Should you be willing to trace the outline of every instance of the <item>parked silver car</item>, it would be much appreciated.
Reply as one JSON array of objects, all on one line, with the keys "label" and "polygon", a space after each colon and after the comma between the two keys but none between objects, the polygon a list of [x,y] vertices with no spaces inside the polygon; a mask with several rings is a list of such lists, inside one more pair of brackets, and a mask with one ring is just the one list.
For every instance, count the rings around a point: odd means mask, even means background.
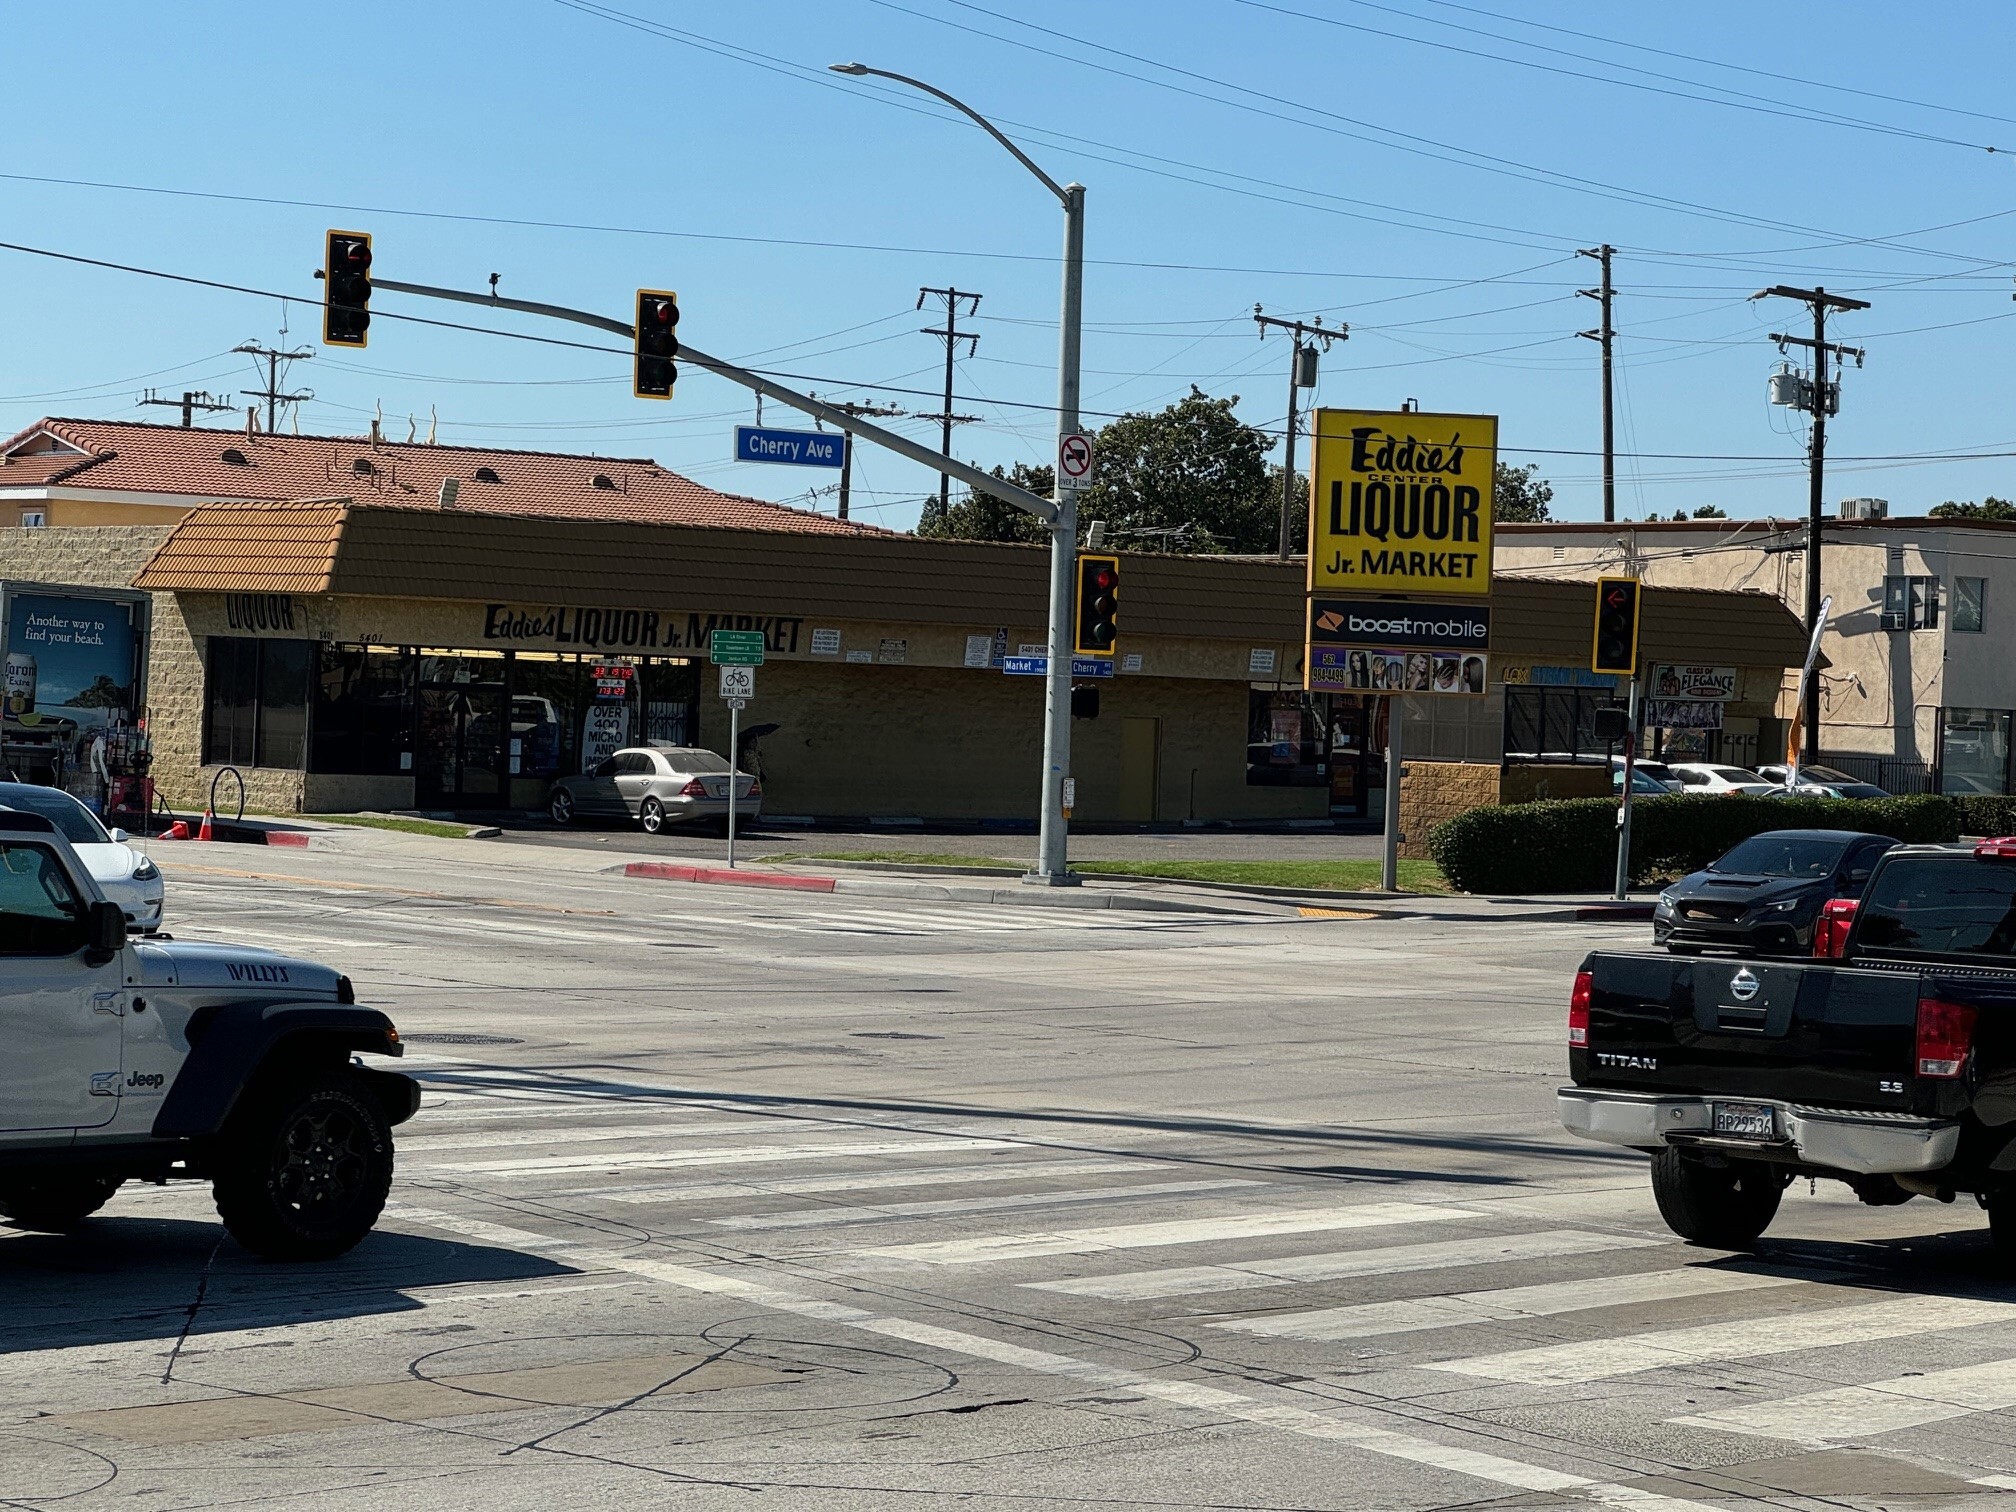
[{"label": "parked silver car", "polygon": [[726,821],[731,774],[735,789],[738,824],[760,816],[761,786],[749,773],[733,772],[725,758],[709,750],[685,747],[643,746],[621,749],[586,774],[559,778],[554,784],[549,801],[549,815],[558,825],[591,818],[623,818],[637,821],[647,833],[657,834],[672,824],[705,821]]}]

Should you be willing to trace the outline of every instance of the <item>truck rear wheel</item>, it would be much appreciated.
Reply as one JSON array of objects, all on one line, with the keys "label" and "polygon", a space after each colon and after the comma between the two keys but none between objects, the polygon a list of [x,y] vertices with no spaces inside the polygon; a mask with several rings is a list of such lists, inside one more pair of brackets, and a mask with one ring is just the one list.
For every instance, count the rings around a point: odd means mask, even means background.
[{"label": "truck rear wheel", "polygon": [[255,1090],[225,1132],[212,1186],[217,1209],[228,1231],[243,1247],[267,1259],[296,1261],[334,1258],[355,1246],[374,1227],[388,1196],[393,1169],[391,1129],[376,1098],[357,1076],[346,1071],[308,1076],[295,1085]]},{"label": "truck rear wheel", "polygon": [[1779,1206],[1785,1182],[1769,1165],[1736,1162],[1718,1168],[1671,1146],[1652,1156],[1651,1175],[1654,1196],[1662,1217],[1671,1230],[1688,1242],[1716,1248],[1739,1249],[1748,1247],[1767,1229]]},{"label": "truck rear wheel", "polygon": [[73,1228],[105,1205],[123,1184],[121,1178],[60,1174],[10,1177],[0,1182],[0,1215],[19,1228],[42,1232],[64,1232]]}]

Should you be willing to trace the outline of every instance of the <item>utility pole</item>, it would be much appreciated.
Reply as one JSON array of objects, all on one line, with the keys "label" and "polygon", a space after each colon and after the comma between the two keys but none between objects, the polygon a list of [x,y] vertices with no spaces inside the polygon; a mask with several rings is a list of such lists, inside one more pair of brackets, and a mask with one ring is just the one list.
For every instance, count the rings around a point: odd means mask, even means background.
[{"label": "utility pole", "polygon": [[[978,334],[958,332],[957,323],[961,301],[970,301],[965,310],[969,316],[976,312],[981,295],[949,288],[920,288],[916,308],[921,310],[927,297],[939,297],[944,301],[945,321],[943,328],[925,328],[922,333],[943,339],[945,346],[944,401],[942,414],[917,417],[942,421],[942,453],[951,454],[953,424],[975,421],[981,417],[956,415],[953,411],[954,367],[957,346],[962,341],[968,343],[968,356],[977,350]],[[940,514],[949,509],[949,475],[940,473]]]},{"label": "utility pole", "polygon": [[[846,431],[847,441],[843,449],[842,467],[838,488],[838,518],[846,521],[850,516],[851,477],[853,458],[853,433]],[[837,402],[832,407],[851,417],[885,418],[902,416],[906,412],[894,406],[877,406],[853,402]]]},{"label": "utility pole", "polygon": [[265,361],[267,368],[267,381],[265,389],[240,391],[247,396],[267,400],[267,433],[277,434],[277,407],[283,403],[296,403],[314,397],[311,389],[292,394],[281,391],[279,364],[314,357],[314,349],[306,347],[290,351],[280,351],[264,347],[255,342],[248,342],[234,348],[234,352],[246,354]]},{"label": "utility pole", "polygon": [[1317,343],[1326,353],[1334,340],[1348,339],[1348,323],[1331,330],[1323,327],[1320,317],[1308,323],[1265,316],[1261,305],[1255,303],[1254,318],[1263,342],[1270,326],[1291,332],[1291,357],[1283,473],[1283,489],[1278,549],[1279,559],[1286,560],[1291,556],[1291,533],[1296,510],[1294,487],[1298,389],[1315,387],[1317,376]]},{"label": "utility pole", "polygon": [[1614,345],[1612,262],[1615,248],[1605,244],[1597,248],[1579,250],[1577,255],[1598,259],[1601,270],[1600,290],[1578,290],[1579,296],[1600,299],[1601,321],[1599,330],[1578,332],[1579,337],[1598,340],[1601,348],[1603,491],[1603,518],[1606,524],[1615,521],[1615,484],[1613,354]]},{"label": "utility pole", "polygon": [[[1814,335],[1809,339],[1771,332],[1781,351],[1796,345],[1813,353],[1814,377],[1794,405],[1810,415],[1813,423],[1809,451],[1809,500],[1806,573],[1805,622],[1809,637],[1818,632],[1823,610],[1822,540],[1824,507],[1824,466],[1826,419],[1839,409],[1839,381],[1827,377],[1827,364],[1830,354],[1844,363],[1852,355],[1859,369],[1865,356],[1863,350],[1826,342],[1826,321],[1829,310],[1851,311],[1871,308],[1868,302],[1826,293],[1823,287],[1804,289],[1780,285],[1761,290],[1750,298],[1781,297],[1804,302],[1811,308]],[[1819,678],[1808,677],[1805,688],[1801,764],[1813,764],[1819,761],[1821,704]]]},{"label": "utility pole", "polygon": [[158,406],[181,409],[181,428],[192,428],[194,412],[224,412],[233,410],[236,406],[228,401],[220,400],[204,391],[184,391],[179,399],[160,397],[154,389],[148,389],[137,403],[142,406]]}]

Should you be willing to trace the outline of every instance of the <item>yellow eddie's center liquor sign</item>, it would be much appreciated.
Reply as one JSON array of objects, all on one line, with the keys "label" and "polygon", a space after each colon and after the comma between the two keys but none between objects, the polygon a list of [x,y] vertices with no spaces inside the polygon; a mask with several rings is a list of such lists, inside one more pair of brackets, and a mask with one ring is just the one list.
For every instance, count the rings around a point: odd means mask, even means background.
[{"label": "yellow eddie's center liquor sign", "polygon": [[1498,422],[1495,416],[1318,409],[1314,417],[1309,579],[1311,592],[1342,590],[1436,596],[1489,594],[1491,581],[1493,484]]}]

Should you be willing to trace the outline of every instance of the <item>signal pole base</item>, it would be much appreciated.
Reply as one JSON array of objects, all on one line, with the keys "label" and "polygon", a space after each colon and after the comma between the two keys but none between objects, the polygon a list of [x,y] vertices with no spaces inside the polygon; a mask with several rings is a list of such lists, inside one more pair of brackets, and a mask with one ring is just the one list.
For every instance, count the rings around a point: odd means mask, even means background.
[{"label": "signal pole base", "polygon": [[1020,880],[1024,885],[1063,887],[1074,887],[1082,885],[1082,878],[1076,874],[1067,872],[1057,873],[1047,873],[1039,871],[1030,871],[1021,876]]}]

